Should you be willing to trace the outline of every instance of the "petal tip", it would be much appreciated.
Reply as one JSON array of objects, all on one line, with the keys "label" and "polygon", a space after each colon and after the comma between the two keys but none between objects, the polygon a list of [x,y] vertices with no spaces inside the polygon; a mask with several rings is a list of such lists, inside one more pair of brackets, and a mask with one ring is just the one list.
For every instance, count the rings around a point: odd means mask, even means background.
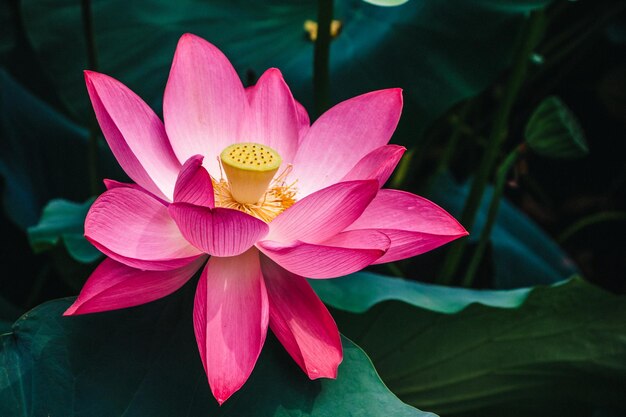
[{"label": "petal tip", "polygon": [[83,71],[84,77],[86,82],[92,84],[101,80],[111,80],[118,81],[113,78],[105,74],[95,71],[89,70],[85,70]]},{"label": "petal tip", "polygon": [[265,71],[265,74],[273,76],[278,77],[281,79],[283,79],[284,78],[282,73],[279,69],[275,67],[271,67]]},{"label": "petal tip", "polygon": [[196,35],[192,33],[188,32],[185,32],[179,39],[179,44],[183,42],[187,42],[199,39],[203,39]]},{"label": "petal tip", "polygon": [[337,379],[337,373],[340,365],[343,360],[343,354],[339,350],[339,355],[335,363],[331,364],[324,369],[320,369],[312,367],[307,367],[304,371],[311,381],[312,380],[323,378],[332,379]]},{"label": "petal tip", "polygon": [[69,308],[64,311],[63,315],[64,317],[73,316],[81,314],[79,310],[82,305],[77,299]]}]

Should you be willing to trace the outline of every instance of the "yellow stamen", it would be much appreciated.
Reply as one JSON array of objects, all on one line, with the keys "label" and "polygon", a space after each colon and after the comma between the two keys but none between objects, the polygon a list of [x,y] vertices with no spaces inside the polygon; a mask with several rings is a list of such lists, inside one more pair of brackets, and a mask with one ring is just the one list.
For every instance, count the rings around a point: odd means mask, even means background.
[{"label": "yellow stamen", "polygon": [[221,164],[228,180],[231,195],[238,203],[245,204],[256,204],[265,195],[269,185],[281,164],[282,160],[279,154],[274,150],[267,146],[255,143],[238,143],[225,148],[220,155]]},{"label": "yellow stamen", "polygon": [[249,214],[269,223],[277,216],[296,202],[295,196],[296,196],[295,182],[287,184],[286,179],[291,171],[291,165],[288,165],[286,169],[277,176],[271,183],[269,187],[261,199],[255,203],[241,203],[234,198],[229,183],[225,179],[213,180],[213,184],[215,195],[215,206],[239,210]]}]

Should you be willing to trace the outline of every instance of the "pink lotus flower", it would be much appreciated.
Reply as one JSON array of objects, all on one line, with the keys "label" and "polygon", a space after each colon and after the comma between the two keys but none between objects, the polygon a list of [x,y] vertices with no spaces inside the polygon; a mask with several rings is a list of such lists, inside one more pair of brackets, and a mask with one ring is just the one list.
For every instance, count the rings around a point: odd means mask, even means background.
[{"label": "pink lotus flower", "polygon": [[330,314],[304,278],[342,277],[372,264],[389,262],[420,254],[467,234],[463,227],[444,210],[424,198],[401,191],[381,189],[406,149],[387,144],[398,122],[402,106],[401,89],[374,91],[337,104],[311,125],[306,111],[293,97],[277,68],[266,71],[255,86],[245,89],[229,61],[215,46],[189,33],[179,40],[164,97],[164,124],[141,99],[121,83],[105,75],[86,71],[86,84],[99,124],[114,155],[135,185],[105,180],[107,190],[92,205],[85,222],[85,237],[108,256],[91,275],[74,304],[64,313],[69,316],[135,306],[167,296],[178,289],[205,264],[196,292],[193,317],[196,341],[212,392],[220,405],[242,386],[248,378],[262,349],[268,325],[295,361],[310,378],[334,378],[343,356],[339,333]]}]

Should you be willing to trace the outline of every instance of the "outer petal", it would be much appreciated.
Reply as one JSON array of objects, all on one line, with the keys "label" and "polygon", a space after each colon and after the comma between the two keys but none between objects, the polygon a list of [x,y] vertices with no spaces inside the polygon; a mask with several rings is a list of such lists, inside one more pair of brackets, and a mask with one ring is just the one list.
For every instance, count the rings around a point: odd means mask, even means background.
[{"label": "outer petal", "polygon": [[223,208],[210,209],[185,203],[175,203],[169,206],[169,212],[185,238],[193,245],[203,251],[215,256],[235,256],[244,252],[266,235],[269,229],[266,223],[241,211]]},{"label": "outer petal", "polygon": [[356,272],[371,264],[384,255],[390,245],[390,240],[385,234],[375,230],[359,230],[357,231],[344,232],[319,244],[311,244],[298,241],[288,244],[265,240],[257,243],[257,247],[266,255],[281,266],[291,272],[309,278],[334,278]]},{"label": "outer petal", "polygon": [[153,270],[167,270],[182,267],[202,253],[187,242],[168,213],[166,206],[145,192],[134,188],[118,187],[105,192],[92,205],[85,219],[85,237],[103,252],[115,260],[135,268]]},{"label": "outer petal", "polygon": [[342,181],[369,179],[377,179],[381,188],[391,175],[406,150],[406,147],[395,145],[386,145],[372,151],[361,159],[341,180]]},{"label": "outer petal", "polygon": [[200,267],[207,257],[201,257],[180,268],[167,271],[144,271],[132,268],[108,258],[103,261],[91,275],[83,287],[77,299],[64,314],[65,316],[106,311],[130,307],[153,301],[171,294],[182,286]]},{"label": "outer petal", "polygon": [[247,140],[268,145],[277,151],[281,156],[284,164],[292,163],[299,142],[299,121],[295,101],[279,70],[271,67],[262,75],[255,86],[246,89],[250,105],[250,110],[248,123]]},{"label": "outer petal", "polygon": [[199,282],[194,303],[194,329],[201,358],[214,396],[221,405],[225,401],[244,384],[253,369],[265,340],[269,316],[267,295],[260,268],[258,250],[252,249],[241,255],[227,258],[211,257],[208,262]]},{"label": "outer petal", "polygon": [[164,95],[163,111],[166,129],[176,155],[181,162],[198,153],[207,157],[204,163],[213,176],[219,176],[219,167],[216,158],[225,147],[240,140],[240,136],[248,109],[248,105],[243,86],[236,72],[226,57],[213,45],[203,39],[190,34],[184,34],[179,41]]},{"label": "outer petal", "polygon": [[301,143],[294,161],[294,169],[291,177],[298,180],[300,195],[306,195],[339,181],[362,158],[373,150],[387,144],[398,123],[402,107],[401,89],[390,89],[377,91],[362,95],[340,103],[326,112],[312,125]]},{"label": "outer petal", "polygon": [[361,217],[348,227],[349,230],[368,229],[374,228],[383,232],[391,239],[391,246],[386,254],[374,263],[385,263],[417,255],[429,251],[469,233],[447,212],[432,202],[422,197],[398,190],[382,189],[365,211]]},{"label": "outer petal", "polygon": [[102,131],[114,155],[128,176],[148,191],[162,198],[171,199],[175,180],[181,166],[174,154],[161,121],[145,102],[120,82],[106,75],[85,70],[85,78],[89,95]]},{"label": "outer petal", "polygon": [[200,155],[196,155],[189,158],[182,167],[177,179],[174,191],[174,201],[188,203],[200,206],[204,206],[214,208],[214,192],[211,178],[207,171],[202,166],[203,157]]},{"label": "outer petal", "polygon": [[378,191],[378,180],[364,180],[339,183],[326,188],[304,198],[282,213],[270,223],[270,232],[266,239],[284,242],[289,242],[297,240],[314,243],[322,241],[338,233],[344,229],[358,218],[375,196]]},{"label": "outer petal", "polygon": [[337,326],[327,309],[303,277],[288,272],[266,257],[262,255],[261,264],[269,300],[270,327],[291,356],[311,379],[323,377],[330,378],[336,378],[338,365],[342,362],[342,346]]}]

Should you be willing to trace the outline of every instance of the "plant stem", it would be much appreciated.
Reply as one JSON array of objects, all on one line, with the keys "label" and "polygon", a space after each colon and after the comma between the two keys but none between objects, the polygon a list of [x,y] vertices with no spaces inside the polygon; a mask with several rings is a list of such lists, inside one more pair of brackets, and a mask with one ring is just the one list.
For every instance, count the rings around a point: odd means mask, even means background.
[{"label": "plant stem", "polygon": [[333,0],[318,0],[318,24],[317,37],[315,42],[314,51],[313,85],[314,93],[314,102],[316,117],[318,117],[326,110],[330,107],[330,85],[329,62],[330,58],[331,24],[333,17]]},{"label": "plant stem", "polygon": [[457,146],[462,135],[465,119],[469,110],[471,101],[466,101],[462,106],[458,113],[453,116],[451,123],[455,125],[454,129],[448,140],[448,142],[435,171],[435,176],[437,176],[448,170],[450,163],[454,156]]},{"label": "plant stem", "polygon": [[[97,72],[98,68],[97,50],[96,47],[93,23],[93,14],[90,0],[81,0],[81,7],[84,35],[86,44],[88,68]],[[89,122],[89,131],[87,155],[89,174],[90,194],[94,195],[98,194],[99,188],[98,161],[98,138],[97,123],[92,117]]]},{"label": "plant stem", "polygon": [[468,287],[472,285],[475,275],[482,260],[488,243],[490,239],[492,230],[498,213],[501,199],[509,172],[523,152],[523,145],[514,149],[506,158],[497,171],[493,193],[487,215],[487,219],[480,236],[478,245],[473,255],[462,283],[463,286]]},{"label": "plant stem", "polygon": [[563,243],[581,230],[592,225],[599,223],[611,221],[626,221],[626,212],[622,211],[606,211],[598,213],[582,218],[569,227],[558,236],[557,241],[559,243]]},{"label": "plant stem", "polygon": [[[541,39],[546,25],[544,10],[538,10],[531,15],[522,31],[520,46],[513,61],[512,71],[507,81],[499,108],[496,113],[485,151],[474,179],[460,219],[461,223],[470,233],[473,227],[477,211],[480,205],[489,178],[506,137],[511,111],[514,103],[526,76],[530,61],[529,57]],[[443,284],[449,284],[456,273],[467,243],[467,238],[453,243],[447,255],[438,281]]]}]

